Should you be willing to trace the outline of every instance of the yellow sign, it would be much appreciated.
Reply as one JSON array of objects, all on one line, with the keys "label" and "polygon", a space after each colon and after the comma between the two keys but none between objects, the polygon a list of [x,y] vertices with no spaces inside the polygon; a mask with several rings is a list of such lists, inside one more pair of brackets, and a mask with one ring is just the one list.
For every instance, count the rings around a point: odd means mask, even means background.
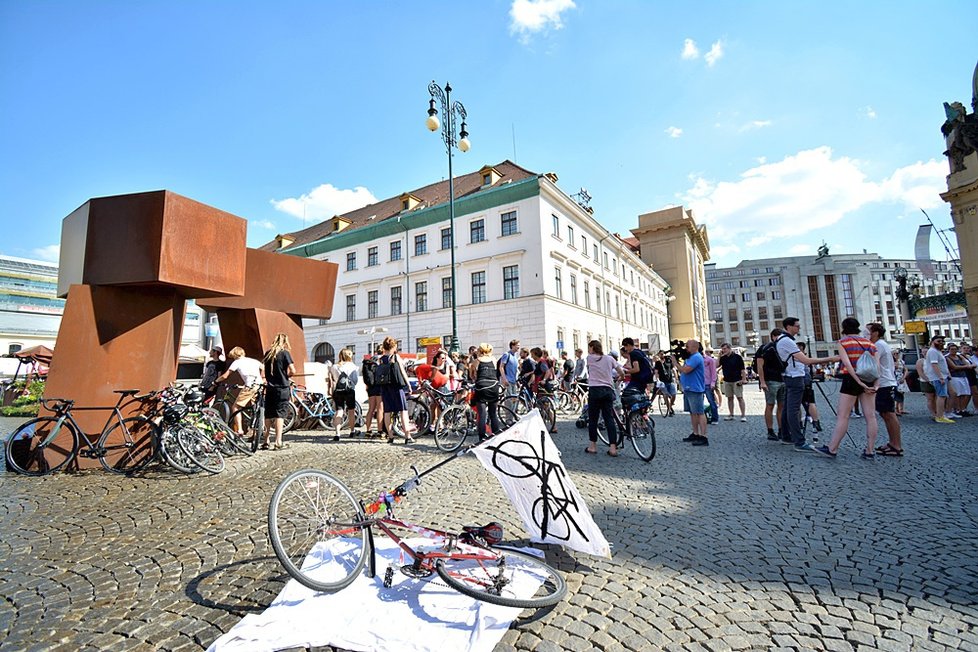
[{"label": "yellow sign", "polygon": [[904,329],[907,334],[921,334],[926,333],[926,322],[918,320],[904,321]]},{"label": "yellow sign", "polygon": [[420,338],[420,342],[419,342],[421,346],[429,346],[440,345],[442,341],[440,337],[429,337],[427,338]]}]

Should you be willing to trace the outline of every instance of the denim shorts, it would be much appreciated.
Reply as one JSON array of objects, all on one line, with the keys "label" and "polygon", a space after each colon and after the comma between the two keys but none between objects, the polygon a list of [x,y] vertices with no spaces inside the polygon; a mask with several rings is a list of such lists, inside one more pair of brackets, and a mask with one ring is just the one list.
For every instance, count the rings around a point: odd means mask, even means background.
[{"label": "denim shorts", "polygon": [[948,398],[948,391],[947,382],[940,380],[932,380],[931,383],[934,389],[934,392],[937,397]]},{"label": "denim shorts", "polygon": [[676,396],[677,394],[676,383],[664,383],[662,390],[663,394],[670,396]]},{"label": "denim shorts", "polygon": [[705,414],[705,409],[704,404],[705,396],[705,392],[694,392],[686,390],[683,395],[684,397],[684,410],[691,414]]}]

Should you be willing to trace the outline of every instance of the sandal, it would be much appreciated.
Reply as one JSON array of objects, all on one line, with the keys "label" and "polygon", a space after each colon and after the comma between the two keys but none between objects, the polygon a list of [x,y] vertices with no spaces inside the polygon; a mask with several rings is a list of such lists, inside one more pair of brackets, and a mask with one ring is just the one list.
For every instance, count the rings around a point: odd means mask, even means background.
[{"label": "sandal", "polygon": [[597,454],[597,452],[596,450],[592,450],[588,448],[585,448],[584,451],[587,454]]},{"label": "sandal", "polygon": [[268,444],[266,443],[264,443],[260,445],[260,450],[269,450],[270,448]]},{"label": "sandal", "polygon": [[898,449],[887,444],[876,448],[877,453],[883,456],[887,456],[902,457],[904,453],[903,449]]}]

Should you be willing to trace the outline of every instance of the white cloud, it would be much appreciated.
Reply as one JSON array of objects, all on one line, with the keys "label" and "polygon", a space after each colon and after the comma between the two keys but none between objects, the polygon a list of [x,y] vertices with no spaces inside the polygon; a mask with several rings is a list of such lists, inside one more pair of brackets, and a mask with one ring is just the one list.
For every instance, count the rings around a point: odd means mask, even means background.
[{"label": "white cloud", "polygon": [[835,157],[831,149],[824,147],[802,151],[777,162],[761,164],[742,173],[738,180],[714,182],[697,176],[691,188],[678,198],[691,207],[699,219],[709,226],[711,242],[721,246],[736,242],[753,246],[779,238],[800,235],[833,225],[864,207],[876,204],[901,204],[915,208],[942,205],[938,193],[945,188],[946,165],[941,161],[918,162],[898,169],[879,182],[869,179],[857,160],[846,157]]},{"label": "white cloud", "polygon": [[527,43],[531,35],[552,29],[557,31],[563,27],[562,13],[576,7],[574,0],[513,0],[510,10],[510,33],[518,36],[521,42]]},{"label": "white cloud", "polygon": [[683,130],[674,126],[671,126],[665,129],[665,133],[671,138],[679,138],[683,134]]},{"label": "white cloud", "polygon": [[268,220],[250,220],[249,224],[262,228],[269,230],[276,230],[276,225],[272,222]]},{"label": "white cloud", "polygon": [[760,156],[755,159],[758,164],[763,164],[767,162],[767,157],[763,156]]},{"label": "white cloud", "polygon": [[808,244],[797,244],[792,246],[788,249],[788,253],[794,255],[802,255],[811,253],[815,252],[817,248],[812,246]]},{"label": "white cloud", "polygon": [[864,114],[867,118],[872,119],[876,119],[877,115],[876,111],[870,106],[866,106],[864,109]]},{"label": "white cloud", "polygon": [[700,54],[698,47],[693,39],[688,38],[684,40],[684,44],[681,56],[683,60],[693,60],[698,58]]},{"label": "white cloud", "polygon": [[741,126],[738,131],[743,132],[759,129],[770,126],[773,124],[771,120],[753,120]]},{"label": "white cloud", "polygon": [[722,41],[718,40],[712,44],[710,51],[704,56],[704,58],[708,66],[712,67],[719,59],[723,57],[724,53],[723,45]]},{"label": "white cloud", "polygon": [[59,262],[60,250],[60,244],[53,244],[38,248],[36,248],[31,250],[31,256],[37,259],[50,262]]},{"label": "white cloud", "polygon": [[281,200],[271,200],[271,204],[277,210],[299,218],[306,222],[319,221],[357,209],[378,201],[367,188],[360,186],[353,189],[339,189],[328,183],[319,186],[297,198],[288,198]]}]

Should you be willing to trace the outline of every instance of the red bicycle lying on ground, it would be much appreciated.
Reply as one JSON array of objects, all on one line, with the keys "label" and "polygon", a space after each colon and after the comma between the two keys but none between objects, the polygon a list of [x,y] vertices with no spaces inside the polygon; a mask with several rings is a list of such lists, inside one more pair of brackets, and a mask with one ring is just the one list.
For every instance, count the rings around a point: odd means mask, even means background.
[{"label": "red bicycle lying on ground", "polygon": [[[403,551],[410,562],[399,566],[400,572],[414,579],[427,579],[437,574],[445,584],[472,598],[503,606],[523,608],[539,608],[554,605],[566,595],[566,584],[560,573],[535,556],[498,544],[502,538],[502,528],[498,524],[464,527],[461,533],[452,533],[403,521],[395,517],[394,506],[419,485],[422,477],[465,453],[465,449],[422,472],[412,466],[414,476],[367,505],[357,499],[341,481],[324,471],[309,469],[294,472],[282,481],[273,494],[268,515],[270,538],[277,557],[289,574],[306,587],[317,591],[335,592],[351,584],[367,564],[369,577],[375,577],[376,557],[372,541],[375,528],[387,536]],[[431,544],[413,547],[398,535],[398,530],[425,538]],[[391,566],[385,571],[384,586],[391,587],[395,568]]]}]

